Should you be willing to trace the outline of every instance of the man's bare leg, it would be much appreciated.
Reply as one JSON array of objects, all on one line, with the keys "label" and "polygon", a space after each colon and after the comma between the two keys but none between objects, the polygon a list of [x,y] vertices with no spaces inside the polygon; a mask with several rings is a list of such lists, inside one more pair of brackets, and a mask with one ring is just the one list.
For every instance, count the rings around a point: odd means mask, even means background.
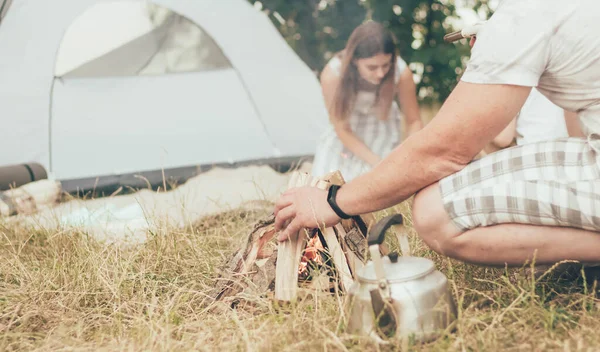
[{"label": "man's bare leg", "polygon": [[416,231],[423,240],[435,251],[443,255],[473,264],[496,266],[522,266],[529,263],[535,258],[535,264],[553,264],[563,260],[575,260],[584,263],[600,263],[600,233],[571,228],[541,226],[517,224],[505,224],[478,228],[461,233],[452,222],[443,207],[441,196],[437,182],[419,192],[415,198],[413,205],[413,219]]}]

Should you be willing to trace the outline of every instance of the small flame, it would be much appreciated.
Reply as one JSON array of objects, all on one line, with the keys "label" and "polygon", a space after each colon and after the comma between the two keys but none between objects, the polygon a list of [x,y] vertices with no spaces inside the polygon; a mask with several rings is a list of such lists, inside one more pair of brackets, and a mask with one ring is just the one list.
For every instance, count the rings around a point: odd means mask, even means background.
[{"label": "small flame", "polygon": [[298,271],[300,278],[306,279],[309,275],[309,263],[313,263],[316,267],[324,264],[320,252],[323,252],[325,250],[317,234],[308,241],[301,260]]}]

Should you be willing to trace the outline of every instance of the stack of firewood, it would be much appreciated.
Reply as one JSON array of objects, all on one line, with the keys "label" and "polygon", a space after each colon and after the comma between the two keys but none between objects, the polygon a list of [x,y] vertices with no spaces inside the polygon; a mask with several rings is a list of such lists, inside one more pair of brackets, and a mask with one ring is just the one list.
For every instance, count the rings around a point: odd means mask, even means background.
[{"label": "stack of firewood", "polygon": [[[367,230],[375,222],[372,213],[343,221],[335,226],[322,229],[303,229],[295,236],[284,242],[277,242],[273,215],[257,222],[243,245],[226,264],[220,275],[216,288],[212,296],[214,300],[228,302],[233,305],[240,300],[239,296],[242,292],[262,295],[271,294],[276,301],[289,302],[298,298],[299,273],[306,269],[307,265],[306,261],[316,257],[321,258],[318,262],[320,269],[324,269],[331,284],[328,288],[345,292],[354,281],[357,271],[365,265],[368,250],[366,240]],[[295,172],[291,174],[288,188],[312,186],[326,190],[333,184],[341,185],[345,182],[338,171],[319,178],[313,177],[306,173]]]}]

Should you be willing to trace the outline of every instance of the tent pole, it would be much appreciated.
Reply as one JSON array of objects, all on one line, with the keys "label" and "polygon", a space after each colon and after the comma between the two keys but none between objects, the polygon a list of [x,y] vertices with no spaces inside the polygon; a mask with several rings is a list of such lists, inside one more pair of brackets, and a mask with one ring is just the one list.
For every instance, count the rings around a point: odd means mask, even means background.
[{"label": "tent pole", "polygon": [[0,22],[2,21],[3,17],[3,15],[2,15],[9,0],[2,0],[2,3],[0,7]]},{"label": "tent pole", "polygon": [[48,172],[51,176],[54,172],[53,168],[52,151],[52,137],[53,103],[53,97],[55,82],[57,77],[53,75],[53,76],[50,88],[49,98],[48,125]]},{"label": "tent pole", "polygon": [[2,0],[2,3],[0,7],[0,23],[6,14],[11,5],[13,0]]},{"label": "tent pole", "polygon": [[264,132],[269,139],[269,141],[274,149],[275,150],[279,151],[276,144],[273,141],[261,116],[260,111],[252,95],[249,90],[249,88],[243,78],[241,74],[235,66],[231,65],[243,86],[246,94],[247,95],[260,122]]}]

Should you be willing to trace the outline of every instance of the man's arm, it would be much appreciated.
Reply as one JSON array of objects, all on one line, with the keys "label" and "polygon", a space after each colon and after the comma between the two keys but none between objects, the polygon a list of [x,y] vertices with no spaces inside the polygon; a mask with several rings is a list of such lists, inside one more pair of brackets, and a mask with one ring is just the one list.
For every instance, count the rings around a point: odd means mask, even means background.
[{"label": "man's arm", "polygon": [[[472,56],[461,80],[434,119],[421,130],[409,137],[371,171],[342,186],[337,195],[338,206],[348,214],[353,215],[368,213],[387,208],[405,200],[420,190],[463,168],[516,116],[548,65],[549,40],[554,32],[553,22],[546,19],[554,13],[541,5],[542,0],[530,1],[510,1],[500,8],[477,34],[477,42],[473,47]],[[285,228],[278,237],[279,241],[298,233],[299,229],[334,225],[341,219],[327,203],[327,192],[313,187],[302,187],[289,189],[277,201],[274,208],[276,230]]]},{"label": "man's arm", "polygon": [[404,201],[421,189],[465,167],[484,147],[488,143],[503,130],[520,110],[531,91],[531,87],[508,85],[488,85],[459,82],[434,119],[423,129],[407,139],[371,171],[344,185],[338,192],[337,201],[341,209],[349,214],[362,214],[384,209]]}]

